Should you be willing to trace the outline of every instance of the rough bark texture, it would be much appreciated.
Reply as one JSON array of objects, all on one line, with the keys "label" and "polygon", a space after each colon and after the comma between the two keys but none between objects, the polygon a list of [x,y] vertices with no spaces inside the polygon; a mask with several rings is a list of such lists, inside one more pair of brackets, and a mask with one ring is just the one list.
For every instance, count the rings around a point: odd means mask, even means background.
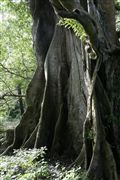
[{"label": "rough bark texture", "polygon": [[36,149],[46,145],[52,157],[63,157],[72,158],[76,161],[73,164],[81,165],[86,170],[88,175],[91,180],[118,180],[120,173],[120,130],[120,95],[119,91],[120,85],[120,60],[119,62],[120,53],[115,54],[116,42],[115,22],[114,11],[114,4],[112,0],[104,2],[99,0],[93,1],[81,1],[82,8],[80,5],[80,1],[73,1],[79,6],[78,10],[72,11],[67,11],[63,8],[62,10],[54,9],[60,16],[65,17],[73,18],[77,20],[81,23],[88,34],[94,49],[97,54],[96,60],[90,59],[85,45],[76,37],[72,31],[56,25],[59,19],[59,15],[55,15],[53,8],[48,0],[31,0],[30,3],[31,11],[33,18],[33,39],[36,52],[37,61],[38,65],[36,71],[32,80],[28,87],[27,94],[27,101],[28,107],[21,120],[19,125],[14,129],[14,138],[13,143],[2,153],[5,154],[10,152],[14,149],[22,147],[31,148],[36,147]]}]

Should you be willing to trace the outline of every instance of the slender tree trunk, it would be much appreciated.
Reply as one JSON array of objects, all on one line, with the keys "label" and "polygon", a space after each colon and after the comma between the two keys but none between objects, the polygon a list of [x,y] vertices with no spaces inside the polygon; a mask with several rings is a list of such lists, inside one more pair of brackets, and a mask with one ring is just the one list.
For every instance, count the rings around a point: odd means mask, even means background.
[{"label": "slender tree trunk", "polygon": [[24,113],[24,107],[23,100],[21,96],[22,95],[21,90],[21,86],[19,85],[18,84],[17,89],[18,95],[20,96],[18,100],[19,102],[20,111],[21,115]]}]

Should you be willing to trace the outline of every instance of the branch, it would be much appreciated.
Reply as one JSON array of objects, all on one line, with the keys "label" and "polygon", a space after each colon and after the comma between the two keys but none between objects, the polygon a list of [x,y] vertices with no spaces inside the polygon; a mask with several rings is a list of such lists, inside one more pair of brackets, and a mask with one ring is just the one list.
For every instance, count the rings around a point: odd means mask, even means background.
[{"label": "branch", "polygon": [[14,72],[10,70],[1,63],[0,62],[0,66],[4,69],[7,70],[5,71],[13,75],[20,77],[24,79],[28,79],[27,80],[31,78],[25,77],[23,76]]},{"label": "branch", "polygon": [[12,94],[8,94],[6,93],[0,96],[0,100],[4,100],[6,96],[7,97],[14,97],[21,98],[19,97],[25,98],[27,96],[25,95]]},{"label": "branch", "polygon": [[[4,83],[6,87],[9,91],[9,93],[13,94],[13,91],[9,86],[5,80],[1,77],[0,76],[0,81]],[[6,94],[8,94],[7,92]]]}]

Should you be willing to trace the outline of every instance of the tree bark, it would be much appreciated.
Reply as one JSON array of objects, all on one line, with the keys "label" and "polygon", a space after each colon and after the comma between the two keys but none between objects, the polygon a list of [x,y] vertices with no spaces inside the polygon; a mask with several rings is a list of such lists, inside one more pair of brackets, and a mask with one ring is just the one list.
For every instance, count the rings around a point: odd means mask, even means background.
[{"label": "tree bark", "polygon": [[[78,10],[71,11],[63,9],[60,12],[56,7],[57,16],[54,12],[53,8],[48,0],[43,1],[31,0],[30,3],[31,11],[33,18],[33,37],[34,45],[36,50],[37,64],[38,65],[34,76],[28,87],[27,94],[27,101],[28,107],[14,133],[14,139],[12,144],[5,150],[3,154],[9,153],[14,149],[22,147],[31,148],[36,147],[36,149],[46,145],[52,157],[62,158],[70,158],[75,160],[74,164],[81,165],[87,172],[87,174],[91,180],[118,180],[120,175],[120,143],[119,139],[120,135],[119,131],[120,123],[120,96],[119,92],[120,84],[120,70],[119,54],[114,53],[117,45],[115,26],[114,5],[113,1],[106,1],[105,5],[103,1],[82,1],[78,5],[78,1],[73,1],[79,6]],[[96,60],[90,59],[85,44],[76,37],[72,31],[56,25],[59,19],[59,16],[76,19],[84,28],[90,39],[92,45],[97,55]]]}]

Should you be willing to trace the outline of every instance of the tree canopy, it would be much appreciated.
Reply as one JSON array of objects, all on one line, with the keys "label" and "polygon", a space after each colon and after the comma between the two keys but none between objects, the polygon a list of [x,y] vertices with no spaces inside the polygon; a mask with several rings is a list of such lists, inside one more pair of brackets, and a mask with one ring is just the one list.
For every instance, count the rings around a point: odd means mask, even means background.
[{"label": "tree canopy", "polygon": [[[0,68],[0,102],[0,117],[1,121],[6,119],[10,120],[11,117],[9,115],[11,111],[15,109],[15,106],[18,106],[17,111],[18,112],[14,112],[15,116],[18,116],[17,119],[20,118],[20,114],[19,101],[18,103],[19,96],[23,97],[24,105],[25,103],[24,99],[25,97],[25,93],[27,86],[31,79],[35,70],[35,65],[36,67],[35,60],[34,62],[35,57],[33,49],[32,40],[31,29],[32,21],[28,7],[26,3],[26,1],[13,1],[5,0],[1,2],[1,19],[0,23],[1,29],[0,27],[1,35],[0,43],[1,45]],[[21,89],[21,95],[18,94],[18,85]]]}]

